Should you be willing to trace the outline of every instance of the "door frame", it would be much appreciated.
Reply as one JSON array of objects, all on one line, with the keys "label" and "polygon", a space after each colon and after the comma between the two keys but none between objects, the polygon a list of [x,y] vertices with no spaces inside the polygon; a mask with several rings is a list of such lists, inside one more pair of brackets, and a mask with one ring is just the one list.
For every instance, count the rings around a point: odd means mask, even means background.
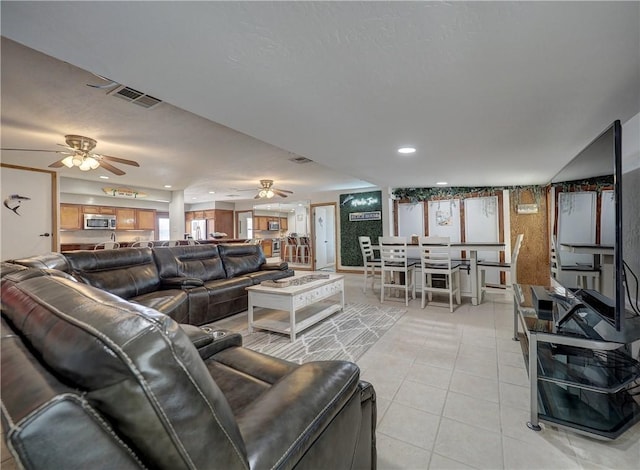
[{"label": "door frame", "polygon": [[311,258],[311,267],[312,271],[316,271],[316,245],[315,241],[316,237],[316,229],[315,225],[316,221],[315,214],[315,209],[318,207],[332,207],[334,215],[334,226],[333,233],[335,257],[335,269],[337,273],[338,250],[337,249],[338,244],[337,227],[338,221],[337,202],[326,202],[324,203],[314,203],[310,204],[310,215],[312,222],[310,225],[311,232],[310,237],[312,241]]},{"label": "door frame", "polygon": [[51,178],[51,251],[59,251],[59,216],[58,185],[57,172],[51,170],[47,170],[10,164],[0,163],[0,168],[5,168],[49,174]]}]

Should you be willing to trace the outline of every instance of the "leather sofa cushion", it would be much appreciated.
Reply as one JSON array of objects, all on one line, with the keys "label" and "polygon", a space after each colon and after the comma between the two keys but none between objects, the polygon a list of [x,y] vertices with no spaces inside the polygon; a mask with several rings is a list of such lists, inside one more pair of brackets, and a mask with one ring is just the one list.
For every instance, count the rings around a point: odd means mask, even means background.
[{"label": "leather sofa cushion", "polygon": [[259,245],[245,244],[229,245],[221,244],[219,247],[220,256],[223,260],[227,278],[237,277],[242,275],[260,270],[262,265],[266,262],[262,249]]},{"label": "leather sofa cushion", "polygon": [[19,282],[29,278],[43,276],[54,276],[63,277],[75,281],[75,279],[69,274],[55,269],[37,268],[29,268],[22,265],[6,262],[2,262],[0,269],[1,274],[0,275],[3,279],[6,278],[15,282]]},{"label": "leather sofa cushion", "polygon": [[54,269],[69,273],[71,272],[71,268],[66,258],[63,254],[56,252],[51,252],[42,254],[25,258],[12,260],[11,262],[25,266],[35,268]]},{"label": "leather sofa cushion", "polygon": [[211,244],[202,244],[204,245],[186,246],[162,247],[154,248],[154,254],[159,270],[159,274],[161,278],[169,278],[182,277],[199,279],[205,281],[226,278],[225,270],[219,255],[218,246]]},{"label": "leather sofa cushion", "polygon": [[245,447],[231,410],[224,396],[212,379],[193,345],[178,324],[167,316],[145,307],[130,303],[92,287],[56,277],[41,276],[18,283],[3,281],[2,286],[2,309],[24,340],[51,372],[63,382],[84,392],[89,403],[108,418],[115,431],[122,434],[146,466],[163,469],[210,468],[213,461],[221,468],[248,468]]},{"label": "leather sofa cushion", "polygon": [[157,291],[130,298],[129,300],[154,309],[162,313],[166,314],[179,323],[187,323],[189,314],[189,299],[186,292],[178,289],[169,289],[165,290]]},{"label": "leather sofa cushion", "polygon": [[85,283],[127,299],[156,291],[161,288],[159,274],[150,248],[126,248],[114,250],[98,250],[94,251],[84,250],[65,252],[65,256],[70,264],[74,277]]},{"label": "leather sofa cushion", "polygon": [[11,443],[11,448],[21,462],[28,462],[31,468],[102,468],[108,460],[110,467],[124,470],[145,468],[130,448],[114,434],[113,430],[81,394],[56,380],[27,349],[20,338],[2,317],[1,352],[2,410],[7,441]]}]

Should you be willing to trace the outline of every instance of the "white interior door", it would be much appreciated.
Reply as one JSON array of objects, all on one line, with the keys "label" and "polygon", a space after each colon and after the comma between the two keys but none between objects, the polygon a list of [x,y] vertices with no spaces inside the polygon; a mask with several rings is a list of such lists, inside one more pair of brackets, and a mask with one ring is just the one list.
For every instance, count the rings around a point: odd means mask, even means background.
[{"label": "white interior door", "polygon": [[312,249],[315,251],[315,270],[325,269],[329,267],[335,266],[336,253],[335,242],[335,206],[331,205],[325,206],[315,206],[313,209],[314,231],[314,240]]},{"label": "white interior door", "polygon": [[1,231],[1,249],[0,256],[2,260],[26,257],[56,250],[56,244],[57,236],[53,233],[57,228],[57,224],[53,225],[54,203],[53,185],[55,180],[55,173],[36,171],[28,169],[11,168],[2,166],[1,171],[1,195],[3,202],[0,219]]}]

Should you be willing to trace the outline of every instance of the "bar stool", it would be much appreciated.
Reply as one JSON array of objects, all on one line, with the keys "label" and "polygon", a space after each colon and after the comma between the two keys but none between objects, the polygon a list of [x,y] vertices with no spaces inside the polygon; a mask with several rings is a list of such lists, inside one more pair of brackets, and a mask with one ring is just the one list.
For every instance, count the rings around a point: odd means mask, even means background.
[{"label": "bar stool", "polygon": [[310,256],[310,246],[309,237],[299,237],[297,241],[296,250],[296,255],[298,262],[305,264],[309,261],[307,260]]},{"label": "bar stool", "polygon": [[287,239],[284,250],[284,256],[286,260],[287,258],[289,263],[294,262],[294,258],[296,257],[297,241],[295,237],[288,236]]}]

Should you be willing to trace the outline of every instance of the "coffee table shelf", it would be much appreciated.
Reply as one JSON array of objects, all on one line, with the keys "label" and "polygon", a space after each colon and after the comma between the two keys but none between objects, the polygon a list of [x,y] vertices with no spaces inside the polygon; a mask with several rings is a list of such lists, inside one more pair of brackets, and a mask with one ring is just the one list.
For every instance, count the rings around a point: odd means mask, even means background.
[{"label": "coffee table shelf", "polygon": [[[310,281],[303,284],[284,287],[275,287],[264,285],[259,285],[248,287],[248,329],[250,333],[256,328],[289,335],[292,342],[296,339],[298,333],[314,325],[328,317],[344,309],[344,276],[335,274],[324,275],[320,278],[306,278]],[[295,276],[299,279],[308,276],[316,276],[320,277],[321,273],[309,273],[301,276]],[[259,312],[259,319],[255,316]]]}]

